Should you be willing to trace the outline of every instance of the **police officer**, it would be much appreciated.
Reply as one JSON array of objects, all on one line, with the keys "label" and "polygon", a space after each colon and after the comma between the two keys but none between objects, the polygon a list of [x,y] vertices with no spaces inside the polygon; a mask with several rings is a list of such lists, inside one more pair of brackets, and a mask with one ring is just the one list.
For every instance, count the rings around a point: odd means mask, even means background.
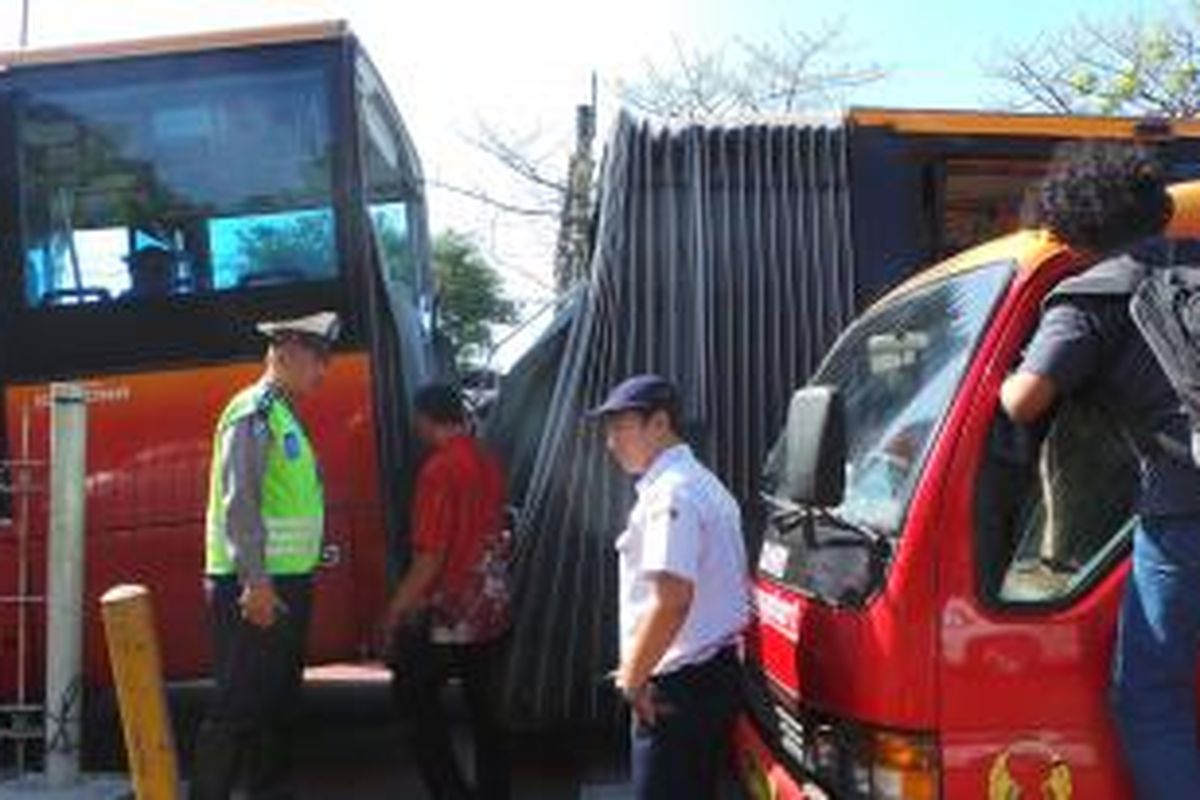
[{"label": "police officer", "polygon": [[338,316],[327,311],[296,319],[260,323],[257,329],[269,339],[265,370],[259,381],[236,394],[220,416],[215,432],[206,528],[206,581],[214,643],[216,692],[198,736],[190,795],[193,800],[228,800],[241,773],[252,798],[289,798],[286,728],[301,688],[304,649],[311,606],[312,574],[318,563],[324,527],[323,491],[317,459],[294,403],[315,390],[323,379],[331,347],[338,334]]},{"label": "police officer", "polygon": [[620,665],[614,678],[633,713],[632,773],[637,800],[702,800],[715,797],[721,749],[728,737],[739,696],[739,664],[737,648],[749,611],[749,576],[737,502],[716,476],[696,459],[680,435],[680,404],[675,386],[657,375],[638,375],[618,385],[592,414],[603,418],[608,449],[624,471],[637,476],[637,496],[626,530],[616,542],[619,558]]}]

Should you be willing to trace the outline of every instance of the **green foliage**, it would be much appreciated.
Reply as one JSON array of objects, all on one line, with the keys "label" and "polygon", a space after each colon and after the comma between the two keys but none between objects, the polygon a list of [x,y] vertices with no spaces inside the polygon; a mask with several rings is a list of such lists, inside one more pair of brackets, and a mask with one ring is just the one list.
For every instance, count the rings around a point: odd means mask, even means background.
[{"label": "green foliage", "polygon": [[374,229],[388,275],[394,281],[398,281],[410,287],[416,287],[416,255],[408,236],[404,204],[393,204],[373,208],[371,213]]},{"label": "green foliage", "polygon": [[1082,18],[1065,30],[1044,34],[1030,44],[1007,49],[992,68],[993,76],[1007,84],[1013,91],[1010,103],[1018,108],[1063,113],[1093,113],[1113,115],[1148,115],[1181,118],[1194,117],[1200,110],[1200,3],[1190,3],[1186,10],[1164,13],[1159,19],[1134,18],[1096,22]]},{"label": "green foliage", "polygon": [[295,217],[280,224],[259,224],[239,233],[239,248],[248,268],[243,272],[250,276],[261,274],[278,278],[301,278],[306,275],[328,274],[335,259],[332,219],[324,214],[315,213]]},{"label": "green foliage", "polygon": [[[493,344],[491,325],[518,322],[518,308],[504,295],[502,277],[486,260],[473,240],[463,233],[448,229],[437,236],[433,244],[433,268],[439,298],[440,328],[452,343],[457,357],[464,359],[478,356]],[[327,216],[301,216],[282,224],[257,225],[239,234],[241,252],[249,267],[249,275],[262,274],[278,278],[323,272],[334,259],[333,225]],[[386,269],[392,278],[412,287],[415,282],[416,263],[404,225],[402,208],[396,213],[383,208],[373,210],[372,216]]]},{"label": "green foliage", "polygon": [[486,261],[471,237],[453,230],[446,230],[436,237],[433,246],[433,262],[439,297],[440,327],[451,341],[460,360],[486,350],[492,343],[491,325],[517,322],[517,307],[503,295],[501,275]]}]

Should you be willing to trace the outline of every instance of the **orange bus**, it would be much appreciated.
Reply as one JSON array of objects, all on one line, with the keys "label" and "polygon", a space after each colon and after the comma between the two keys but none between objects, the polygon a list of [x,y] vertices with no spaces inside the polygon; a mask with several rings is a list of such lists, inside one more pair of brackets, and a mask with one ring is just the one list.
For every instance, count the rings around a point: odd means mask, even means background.
[{"label": "orange bus", "polygon": [[327,477],[328,525],[309,657],[314,661],[350,659],[364,652],[383,601],[416,453],[404,419],[413,386],[435,372],[433,295],[423,182],[418,156],[381,78],[356,38],[341,22],[0,54],[0,458],[13,462],[0,530],[0,701],[10,716],[31,713],[41,669],[46,513],[44,493],[38,491],[48,450],[48,382],[64,378],[86,384],[88,397],[85,683],[108,680],[95,601],[114,582],[146,583],[156,598],[167,676],[173,679],[205,674],[209,659],[201,581],[204,513],[211,430],[225,401],[259,374],[264,344],[253,323],[333,308],[346,322],[325,386],[304,410]]}]

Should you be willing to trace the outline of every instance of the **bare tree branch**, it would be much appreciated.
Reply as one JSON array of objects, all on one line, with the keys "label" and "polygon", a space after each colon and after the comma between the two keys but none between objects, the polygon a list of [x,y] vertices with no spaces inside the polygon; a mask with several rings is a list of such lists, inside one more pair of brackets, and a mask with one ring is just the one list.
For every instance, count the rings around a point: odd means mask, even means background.
[{"label": "bare tree branch", "polygon": [[559,212],[553,208],[527,207],[515,205],[491,196],[485,192],[430,179],[427,184],[486,204],[505,212],[525,216],[555,218]]},{"label": "bare tree branch", "polygon": [[[678,119],[727,118],[748,114],[781,113],[834,106],[845,92],[883,78],[883,71],[875,66],[849,66],[831,60],[840,47],[844,26],[839,21],[810,32],[781,29],[775,38],[758,42],[734,39],[712,49],[691,48],[676,38],[666,65],[647,61],[641,79],[618,90],[623,102],[654,117]],[[559,267],[570,262],[575,275],[580,262],[586,267],[586,233],[590,176],[595,166],[591,158],[591,133],[587,137],[586,157],[581,160],[577,130],[577,150],[565,175],[559,162],[534,156],[536,136],[519,137],[503,133],[480,121],[477,134],[467,141],[493,158],[538,198],[531,204],[510,202],[482,190],[438,183],[442,188],[484,203],[497,210],[533,218],[556,218],[560,220],[559,241],[555,257],[556,275],[568,273]],[[560,290],[571,282],[558,280]],[[589,181],[577,180],[584,173]]]},{"label": "bare tree branch", "polygon": [[1191,117],[1200,112],[1200,74],[1198,67],[1197,35],[1200,22],[1200,2],[1192,1],[1189,14],[1166,14],[1154,19],[1128,17],[1100,22],[1083,17],[1064,30],[1042,37],[1030,46],[1005,48],[989,69],[990,74],[1010,89],[1009,104],[1019,108],[1032,107],[1059,112],[1150,114],[1171,117]]},{"label": "bare tree branch", "polygon": [[498,132],[485,122],[479,121],[479,137],[467,137],[469,142],[479,149],[493,157],[504,166],[528,182],[558,194],[564,193],[567,187],[564,181],[548,176],[542,164],[528,154],[529,140],[515,143]]},{"label": "bare tree branch", "polygon": [[634,108],[655,117],[691,120],[768,113],[792,113],[806,109],[835,107],[847,91],[884,78],[884,71],[876,66],[857,67],[829,62],[843,39],[844,24],[827,24],[814,32],[794,31],[784,27],[773,39],[754,41],[739,38],[711,51],[689,51],[676,40],[672,62],[667,68],[648,61],[643,80],[621,87],[622,100]]},{"label": "bare tree branch", "polygon": [[1073,113],[1077,111],[1077,107],[1058,86],[1058,79],[1039,65],[1034,63],[1031,56],[1025,50],[1013,50],[1007,55],[1008,63],[994,74],[1018,89],[1023,96],[1018,105],[1025,105],[1030,103],[1034,106],[1053,113]]}]

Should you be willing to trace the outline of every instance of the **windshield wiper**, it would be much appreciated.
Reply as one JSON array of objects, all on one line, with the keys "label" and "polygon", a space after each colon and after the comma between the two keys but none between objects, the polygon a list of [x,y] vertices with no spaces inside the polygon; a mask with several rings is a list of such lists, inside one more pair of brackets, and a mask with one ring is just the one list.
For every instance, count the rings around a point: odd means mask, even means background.
[{"label": "windshield wiper", "polygon": [[854,521],[832,509],[807,507],[762,491],[760,496],[770,509],[769,521],[784,534],[803,524],[806,542],[811,546],[819,546],[815,533],[817,522],[823,523],[838,530],[850,532],[870,545],[873,550],[884,557],[890,555],[892,543],[890,537],[862,523]]}]

